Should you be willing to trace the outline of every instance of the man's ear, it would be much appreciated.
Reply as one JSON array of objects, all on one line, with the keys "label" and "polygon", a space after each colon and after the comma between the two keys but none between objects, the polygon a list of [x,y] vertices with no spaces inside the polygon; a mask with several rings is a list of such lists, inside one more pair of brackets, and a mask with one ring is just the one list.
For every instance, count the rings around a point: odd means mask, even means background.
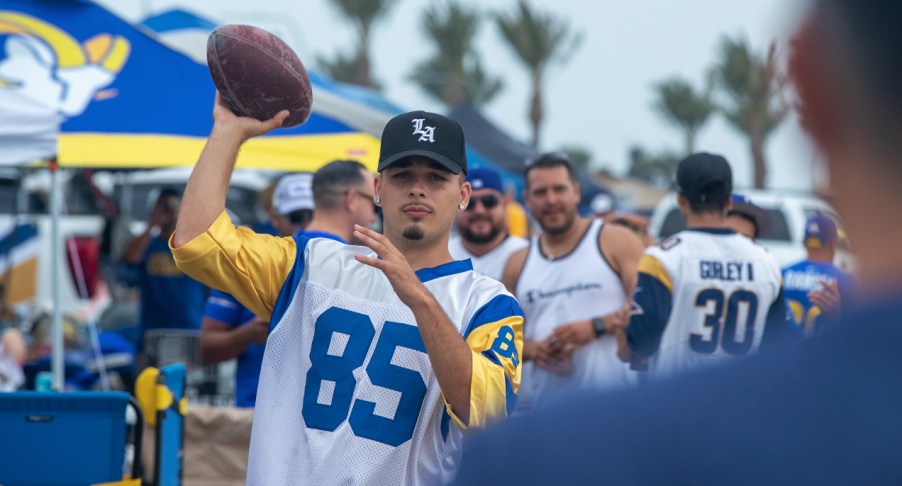
[{"label": "man's ear", "polygon": [[460,202],[465,208],[468,204],[472,191],[472,185],[468,182],[464,182],[460,188]]},{"label": "man's ear", "polygon": [[373,181],[374,185],[374,196],[377,197],[381,197],[381,188],[382,178],[381,174],[376,174],[374,177]]}]

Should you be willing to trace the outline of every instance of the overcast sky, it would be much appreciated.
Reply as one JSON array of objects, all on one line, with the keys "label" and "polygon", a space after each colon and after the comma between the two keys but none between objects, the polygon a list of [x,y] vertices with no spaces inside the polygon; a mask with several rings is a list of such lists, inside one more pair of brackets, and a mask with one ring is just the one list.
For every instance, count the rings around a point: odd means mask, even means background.
[{"label": "overcast sky", "polygon": [[[745,35],[756,50],[763,53],[772,39],[777,41],[781,62],[787,58],[787,40],[804,6],[805,0],[760,0],[748,1],[700,0],[533,0],[533,4],[567,18],[583,36],[583,43],[567,64],[552,68],[546,84],[546,121],[542,133],[544,149],[557,149],[564,145],[582,145],[589,149],[598,163],[619,174],[627,170],[628,148],[635,143],[654,151],[667,148],[682,150],[682,133],[665,123],[653,109],[653,83],[679,74],[700,86],[722,35]],[[250,23],[274,31],[294,47],[308,67],[315,67],[314,57],[350,49],[354,41],[353,30],[326,0],[97,0],[129,21],[176,7],[189,9],[220,23]],[[385,95],[404,108],[444,112],[444,107],[426,97],[407,79],[415,63],[432,55],[432,48],[418,26],[426,1],[401,0],[375,32],[372,54],[375,75],[385,86]],[[502,40],[493,22],[485,21],[476,42],[485,66],[493,73],[503,75],[506,89],[486,109],[488,117],[518,138],[527,140],[530,133],[527,112],[530,93],[527,75]],[[771,139],[766,149],[771,171],[768,185],[780,188],[807,189],[826,180],[823,170],[793,113]],[[745,140],[718,116],[699,133],[697,149],[722,153],[733,163],[737,187],[752,185],[750,154]],[[460,0],[485,10],[513,8],[515,0]]]}]

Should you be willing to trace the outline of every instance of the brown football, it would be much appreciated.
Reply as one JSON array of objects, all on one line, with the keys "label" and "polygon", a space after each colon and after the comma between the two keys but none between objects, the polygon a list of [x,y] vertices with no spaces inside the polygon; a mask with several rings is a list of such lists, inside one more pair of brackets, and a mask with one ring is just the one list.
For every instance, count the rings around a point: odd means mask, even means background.
[{"label": "brown football", "polygon": [[218,27],[210,34],[207,44],[207,60],[212,79],[224,102],[236,114],[266,121],[285,108],[291,113],[283,123],[283,127],[295,126],[305,122],[310,115],[312,100],[312,90],[306,70],[297,55],[286,43],[268,31],[248,25],[232,24]]}]

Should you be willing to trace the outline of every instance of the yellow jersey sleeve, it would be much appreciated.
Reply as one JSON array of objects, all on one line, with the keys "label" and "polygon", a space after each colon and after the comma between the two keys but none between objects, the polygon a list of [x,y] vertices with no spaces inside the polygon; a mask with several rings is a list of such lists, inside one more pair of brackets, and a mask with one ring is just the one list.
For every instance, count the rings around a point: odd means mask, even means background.
[{"label": "yellow jersey sleeve", "polygon": [[172,246],[172,237],[169,243],[177,266],[182,272],[210,287],[230,294],[259,317],[269,319],[284,282],[292,269],[297,257],[297,247],[293,238],[287,237],[282,238],[256,233],[246,228],[236,228],[225,210],[205,232],[179,248]]},{"label": "yellow jersey sleeve", "polygon": [[458,427],[464,429],[482,428],[504,419],[512,413],[515,406],[521,378],[521,357],[523,346],[523,330],[524,316],[518,302],[507,293],[497,296],[481,308],[474,316],[469,324],[464,336],[472,354],[472,374],[470,394],[470,410],[469,423],[465,424],[457,417],[446,404],[447,411]]}]

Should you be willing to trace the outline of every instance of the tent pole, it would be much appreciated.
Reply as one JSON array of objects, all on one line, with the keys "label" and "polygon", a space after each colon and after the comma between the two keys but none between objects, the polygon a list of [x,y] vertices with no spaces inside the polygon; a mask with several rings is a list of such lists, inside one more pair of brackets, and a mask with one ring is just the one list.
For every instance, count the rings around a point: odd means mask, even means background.
[{"label": "tent pole", "polygon": [[53,302],[52,321],[52,355],[51,368],[53,377],[52,382],[53,389],[57,391],[64,391],[64,348],[62,314],[60,303],[61,284],[60,279],[62,274],[60,257],[62,250],[60,239],[61,235],[59,227],[60,211],[60,196],[58,163],[55,158],[50,161],[49,169],[51,175],[50,198],[51,236],[52,298]]}]

